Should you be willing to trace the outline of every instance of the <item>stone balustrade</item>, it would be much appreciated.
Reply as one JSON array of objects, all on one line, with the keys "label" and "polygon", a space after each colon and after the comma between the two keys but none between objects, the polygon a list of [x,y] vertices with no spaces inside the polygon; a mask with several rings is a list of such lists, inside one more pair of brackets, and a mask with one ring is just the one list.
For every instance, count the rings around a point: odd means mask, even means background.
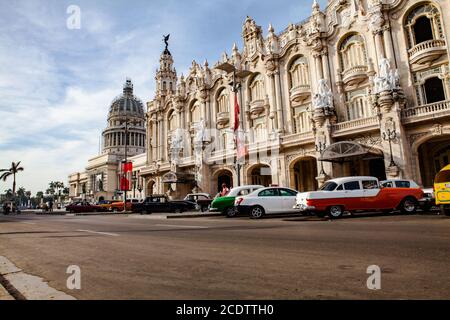
[{"label": "stone balustrade", "polygon": [[450,116],[450,100],[442,101],[430,104],[422,105],[409,108],[402,110],[402,117],[404,123],[413,122],[431,119],[435,119],[441,117]]},{"label": "stone balustrade", "polygon": [[412,48],[408,50],[408,57],[412,63],[422,64],[426,64],[437,59],[446,52],[446,44],[445,40],[437,39],[433,39],[435,40],[430,40],[422,42],[416,45]]},{"label": "stone balustrade", "polygon": [[370,116],[372,117],[361,118],[343,122],[338,123],[333,125],[333,133],[336,137],[336,135],[344,134],[349,132],[353,133],[358,130],[366,131],[370,129],[371,129],[371,127],[375,128],[378,127],[379,122],[378,121],[378,117],[376,116]]}]

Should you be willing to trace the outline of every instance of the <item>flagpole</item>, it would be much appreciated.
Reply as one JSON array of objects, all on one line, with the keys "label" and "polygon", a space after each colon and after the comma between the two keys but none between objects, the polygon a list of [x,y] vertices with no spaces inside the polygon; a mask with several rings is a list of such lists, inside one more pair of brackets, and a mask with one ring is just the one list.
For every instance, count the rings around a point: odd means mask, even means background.
[{"label": "flagpole", "polygon": [[[235,121],[238,120],[237,122],[238,124],[236,129],[236,123],[234,132],[235,136],[236,154],[236,162],[237,182],[237,186],[241,186],[241,175],[240,177],[241,166],[239,156],[239,143],[238,139],[239,131],[241,124],[241,120],[240,113],[236,116],[235,114]],[[236,79],[236,69],[234,69],[233,72],[233,90],[235,97],[235,102],[237,102],[238,106],[239,110],[240,109],[238,93],[239,88],[240,90],[240,85],[237,84]],[[235,112],[238,111],[235,105]]]}]

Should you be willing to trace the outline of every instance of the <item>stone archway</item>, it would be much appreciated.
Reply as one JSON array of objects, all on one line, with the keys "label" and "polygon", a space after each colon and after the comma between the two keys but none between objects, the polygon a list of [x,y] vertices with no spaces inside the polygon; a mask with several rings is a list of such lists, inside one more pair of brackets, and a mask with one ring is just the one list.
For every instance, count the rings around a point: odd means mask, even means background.
[{"label": "stone archway", "polygon": [[147,183],[146,196],[150,196],[154,194],[154,190],[156,182],[153,180],[151,180]]},{"label": "stone archway", "polygon": [[212,196],[213,196],[222,190],[222,184],[225,183],[230,190],[234,185],[233,184],[234,179],[233,178],[233,172],[227,169],[221,169],[217,171],[212,175],[213,182],[212,186],[213,185],[212,189],[213,193]]},{"label": "stone archway", "polygon": [[417,158],[416,178],[418,182],[425,187],[432,187],[433,185],[435,175],[446,165],[450,164],[450,135],[443,135],[441,136],[432,136],[428,139],[417,146],[416,158]]},{"label": "stone archway", "polygon": [[258,164],[251,167],[247,170],[247,182],[248,184],[257,185],[262,185],[266,187],[270,186],[272,183],[272,171],[270,166],[266,164]]},{"label": "stone archway", "polygon": [[301,192],[313,191],[318,189],[318,183],[316,177],[318,172],[316,159],[314,157],[310,157],[301,157],[293,160],[289,165],[289,183],[291,188]]}]

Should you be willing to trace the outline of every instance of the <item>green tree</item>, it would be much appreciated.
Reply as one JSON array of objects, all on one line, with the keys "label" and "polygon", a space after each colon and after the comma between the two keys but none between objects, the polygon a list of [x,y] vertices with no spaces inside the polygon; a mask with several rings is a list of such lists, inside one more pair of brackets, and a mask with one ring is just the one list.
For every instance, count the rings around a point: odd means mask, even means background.
[{"label": "green tree", "polygon": [[13,176],[13,189],[12,187],[13,198],[16,194],[16,175],[20,172],[24,170],[24,168],[19,166],[21,162],[20,161],[16,163],[14,161],[9,169],[0,169],[0,173],[3,173],[0,175],[0,179],[4,181],[6,181],[8,177]]}]

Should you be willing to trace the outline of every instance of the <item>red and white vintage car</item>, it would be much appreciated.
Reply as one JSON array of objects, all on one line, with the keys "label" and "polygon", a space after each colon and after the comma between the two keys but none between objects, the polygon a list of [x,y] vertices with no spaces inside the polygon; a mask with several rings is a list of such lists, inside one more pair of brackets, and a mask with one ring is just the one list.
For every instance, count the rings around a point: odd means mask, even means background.
[{"label": "red and white vintage car", "polygon": [[376,177],[362,177],[349,177],[333,179],[326,182],[319,191],[300,193],[297,195],[295,208],[301,211],[314,213],[320,216],[324,216],[328,214],[331,218],[340,218],[344,212],[375,211],[390,212],[395,210],[399,210],[403,213],[414,213],[419,205],[419,201],[423,196],[423,191],[419,188],[383,188]]}]

